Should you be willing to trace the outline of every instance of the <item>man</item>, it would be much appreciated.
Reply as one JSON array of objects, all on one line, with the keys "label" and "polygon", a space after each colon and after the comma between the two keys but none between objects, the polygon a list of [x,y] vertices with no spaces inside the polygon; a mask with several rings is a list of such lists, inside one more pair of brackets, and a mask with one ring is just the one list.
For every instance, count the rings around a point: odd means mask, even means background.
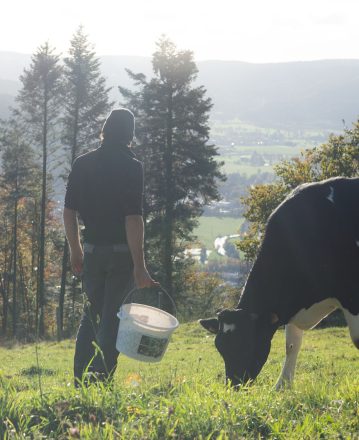
[{"label": "man", "polygon": [[[126,294],[126,290],[133,279],[137,288],[159,286],[149,274],[146,268],[143,249],[144,237],[144,228],[142,214],[143,184],[143,167],[130,149],[134,134],[134,116],[129,110],[121,108],[112,111],[105,122],[102,131],[102,142],[100,147],[77,158],[74,162],[68,181],[65,199],[64,222],[67,239],[69,244],[71,265],[74,275],[83,275],[83,286],[89,302],[85,306],[77,336],[74,363],[75,384],[79,384],[84,372],[91,372],[93,378],[106,379],[112,378],[117,362],[118,353],[115,347],[118,324],[117,312]],[[84,246],[82,247],[80,239],[77,214],[81,215],[84,225]],[[95,344],[100,348],[96,353]]]}]

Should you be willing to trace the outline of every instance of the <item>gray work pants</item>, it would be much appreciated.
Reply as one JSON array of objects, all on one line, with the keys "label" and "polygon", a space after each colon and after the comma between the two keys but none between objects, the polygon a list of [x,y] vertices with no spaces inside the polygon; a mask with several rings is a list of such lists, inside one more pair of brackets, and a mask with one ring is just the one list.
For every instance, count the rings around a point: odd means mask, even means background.
[{"label": "gray work pants", "polygon": [[[77,335],[74,362],[74,368],[75,384],[82,378],[84,372],[96,373],[97,377],[104,379],[111,378],[116,368],[118,353],[115,346],[119,321],[117,317],[117,313],[132,282],[133,266],[132,258],[127,245],[98,246],[85,243],[84,248],[83,283],[83,287],[87,298]],[[95,344],[99,347],[97,356]]]}]

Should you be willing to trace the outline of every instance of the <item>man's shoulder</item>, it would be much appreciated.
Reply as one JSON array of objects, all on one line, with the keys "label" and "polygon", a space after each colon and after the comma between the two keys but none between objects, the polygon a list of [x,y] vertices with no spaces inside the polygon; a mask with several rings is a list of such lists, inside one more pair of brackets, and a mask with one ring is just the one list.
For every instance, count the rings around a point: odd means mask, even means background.
[{"label": "man's shoulder", "polygon": [[119,150],[115,152],[109,152],[105,150],[101,147],[95,149],[85,153],[78,156],[73,163],[72,169],[85,170],[94,165],[100,160],[100,162],[105,164],[110,162],[113,166],[117,166],[122,169],[132,172],[135,170],[143,170],[143,165],[141,161],[137,159],[135,155],[131,152],[123,151]]},{"label": "man's shoulder", "polygon": [[98,154],[98,148],[92,150],[87,152],[80,155],[75,159],[74,163],[84,163],[88,161],[95,160]]},{"label": "man's shoulder", "polygon": [[119,150],[120,157],[120,161],[127,167],[128,166],[132,168],[139,169],[143,167],[142,163],[135,155],[131,150]]},{"label": "man's shoulder", "polygon": [[98,149],[95,149],[88,152],[82,154],[77,157],[74,161],[72,165],[72,170],[82,170],[91,164],[96,162],[98,155]]},{"label": "man's shoulder", "polygon": [[135,167],[140,168],[144,167],[143,166],[142,160],[141,162],[138,158],[134,157],[131,160]]}]

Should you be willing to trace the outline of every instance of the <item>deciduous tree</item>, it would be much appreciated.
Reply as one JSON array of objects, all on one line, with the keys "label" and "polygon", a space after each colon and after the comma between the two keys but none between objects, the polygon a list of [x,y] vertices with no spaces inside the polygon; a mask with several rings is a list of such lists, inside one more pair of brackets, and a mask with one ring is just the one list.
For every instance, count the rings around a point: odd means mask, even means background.
[{"label": "deciduous tree", "polygon": [[[37,251],[37,244],[31,240],[33,235],[33,225],[37,223],[37,219],[31,207],[39,202],[41,191],[41,176],[40,167],[36,160],[35,154],[29,142],[25,137],[23,129],[16,120],[11,120],[2,125],[0,141],[2,149],[1,178],[1,188],[2,192],[1,205],[3,217],[1,248],[1,262],[3,305],[3,332],[6,333],[7,317],[7,310],[9,303],[9,292],[10,282],[12,286],[12,335],[18,337],[18,325],[21,315],[20,303],[26,311],[26,317],[27,324],[31,324],[28,292],[31,290],[30,294],[34,293],[33,284],[34,271],[31,271],[31,255]],[[22,302],[18,294],[22,292]],[[11,245],[8,239],[11,234]],[[28,260],[25,265],[24,260]]]},{"label": "deciduous tree", "polygon": [[276,180],[273,184],[257,185],[249,189],[249,195],[242,200],[246,208],[244,216],[249,223],[249,229],[247,233],[238,244],[239,249],[243,251],[247,259],[253,260],[257,253],[268,217],[272,212],[293,188],[303,183],[316,181],[339,176],[353,177],[359,175],[359,121],[350,129],[345,129],[343,134],[330,136],[327,142],[318,147],[303,151],[300,156],[281,162],[275,166]]}]

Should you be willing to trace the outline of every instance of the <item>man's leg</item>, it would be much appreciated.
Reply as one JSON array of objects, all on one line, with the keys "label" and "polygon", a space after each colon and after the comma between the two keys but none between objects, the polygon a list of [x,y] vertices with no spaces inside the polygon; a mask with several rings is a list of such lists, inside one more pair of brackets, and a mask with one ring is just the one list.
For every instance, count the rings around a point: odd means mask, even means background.
[{"label": "man's leg", "polygon": [[83,286],[86,297],[86,302],[76,339],[76,343],[74,361],[74,368],[75,384],[82,379],[83,374],[88,367],[90,372],[93,371],[92,365],[89,365],[95,354],[94,342],[97,343],[98,320],[101,315],[103,305],[103,301],[105,286],[105,274],[103,268],[103,259],[95,253],[93,247],[90,252],[85,245],[84,262]]},{"label": "man's leg", "polygon": [[97,322],[98,315],[90,303],[86,303],[83,312],[80,324],[76,338],[74,361],[74,369],[75,385],[77,385],[82,378],[83,374],[88,367],[95,353],[95,349],[92,342],[96,340],[96,333],[98,325]]},{"label": "man's leg", "polygon": [[97,356],[94,362],[94,368],[106,377],[111,378],[115,372],[117,361],[118,353],[116,349],[116,343],[119,321],[117,315],[118,311],[127,292],[132,279],[133,265],[129,251],[121,251],[113,251],[108,262],[105,286],[104,302],[99,326],[99,330],[97,334],[99,345],[102,351],[101,356]]}]

